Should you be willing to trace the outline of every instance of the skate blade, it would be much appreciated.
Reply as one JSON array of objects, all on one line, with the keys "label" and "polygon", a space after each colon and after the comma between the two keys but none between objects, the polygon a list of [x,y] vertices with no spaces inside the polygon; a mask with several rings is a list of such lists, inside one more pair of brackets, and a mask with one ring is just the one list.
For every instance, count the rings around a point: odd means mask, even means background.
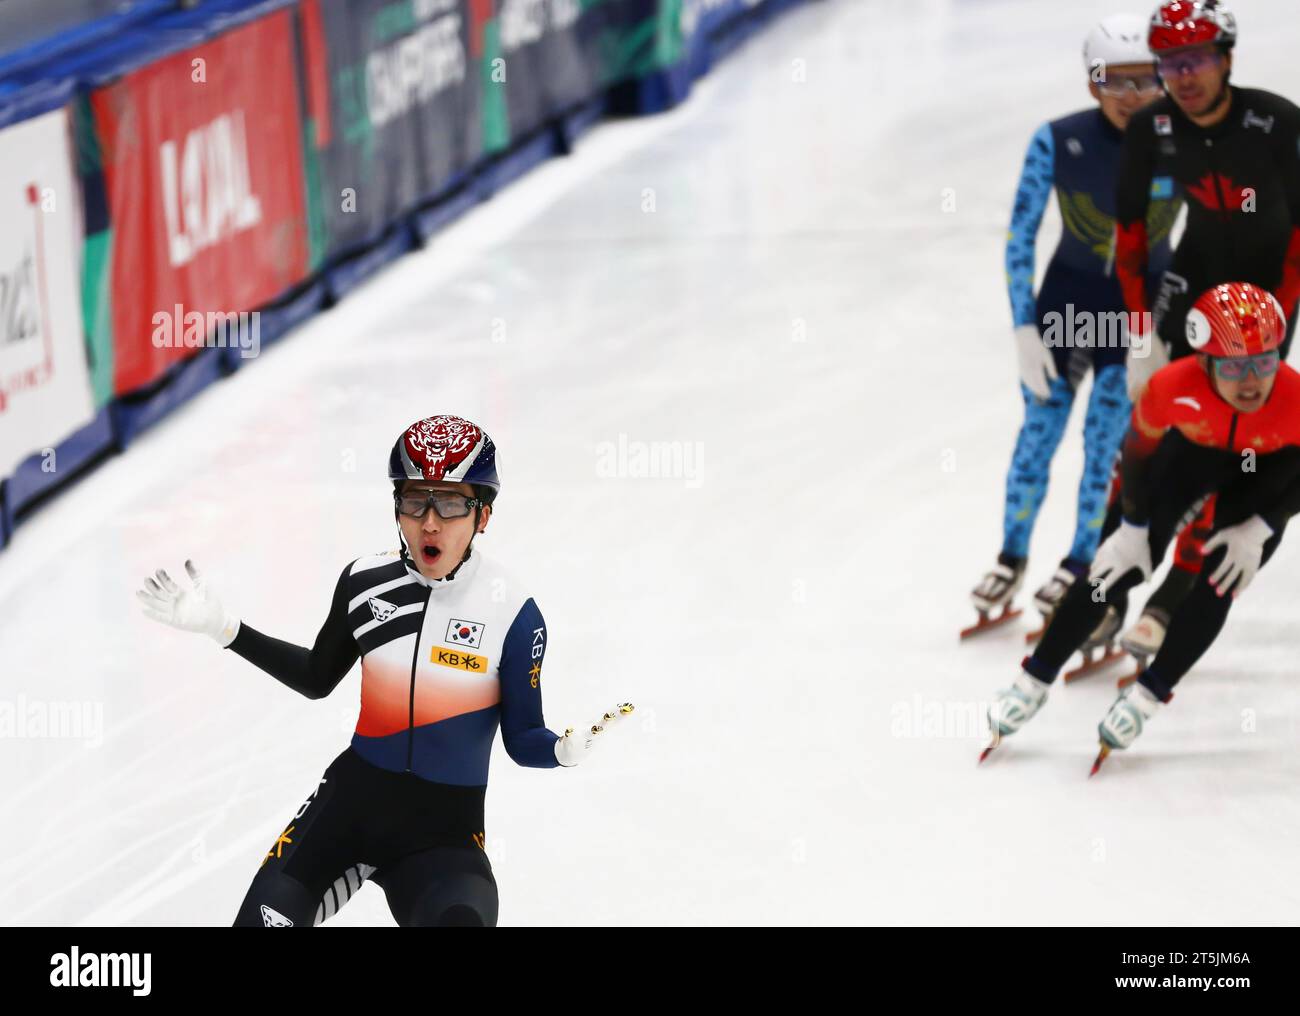
[{"label": "skate blade", "polygon": [[1090,675],[1109,666],[1128,655],[1112,645],[1108,647],[1098,655],[1096,649],[1084,651],[1084,662],[1077,667],[1063,675],[1063,681],[1068,684],[1073,681]]},{"label": "skate blade", "polygon": [[970,637],[1001,626],[1010,621],[1020,616],[1022,612],[1019,608],[1015,608],[1008,605],[996,616],[990,617],[990,611],[978,611],[979,621],[975,624],[961,630],[959,638],[963,641]]},{"label": "skate blade", "polygon": [[1089,774],[1089,778],[1095,775],[1099,770],[1101,766],[1112,750],[1108,744],[1101,742],[1100,746],[1100,750],[1093,764]]},{"label": "skate blade", "polygon": [[990,742],[982,751],[979,757],[977,764],[982,764],[989,755],[1000,745],[1001,737],[995,734]]}]

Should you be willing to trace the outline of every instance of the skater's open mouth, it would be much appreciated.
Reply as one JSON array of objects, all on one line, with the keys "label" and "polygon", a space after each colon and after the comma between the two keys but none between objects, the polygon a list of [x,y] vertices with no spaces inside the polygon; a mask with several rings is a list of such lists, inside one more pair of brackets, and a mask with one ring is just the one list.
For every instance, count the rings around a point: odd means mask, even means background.
[{"label": "skater's open mouth", "polygon": [[432,545],[424,545],[421,549],[421,553],[424,560],[431,563],[437,560],[441,554],[440,548]]}]

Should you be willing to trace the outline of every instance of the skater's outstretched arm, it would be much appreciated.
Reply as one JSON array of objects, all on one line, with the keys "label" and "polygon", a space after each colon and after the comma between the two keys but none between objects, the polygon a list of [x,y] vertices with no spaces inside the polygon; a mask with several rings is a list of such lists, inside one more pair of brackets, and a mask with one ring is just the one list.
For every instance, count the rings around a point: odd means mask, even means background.
[{"label": "skater's outstretched arm", "polygon": [[230,648],[289,687],[310,698],[321,698],[329,694],[353,665],[359,654],[348,623],[347,578],[351,565],[344,569],[334,592],[330,612],[311,650],[264,635],[240,620],[224,606],[219,596],[210,588],[191,560],[184,563],[193,586],[185,589],[161,569],[146,579],[137,594],[147,617],[181,630],[206,634],[223,647]]},{"label": "skater's outstretched arm", "polygon": [[311,699],[323,698],[331,693],[357,660],[359,652],[348,622],[348,595],[347,582],[350,565],[340,575],[334,592],[329,613],[310,650],[266,635],[241,622],[236,635],[229,648],[288,687]]}]

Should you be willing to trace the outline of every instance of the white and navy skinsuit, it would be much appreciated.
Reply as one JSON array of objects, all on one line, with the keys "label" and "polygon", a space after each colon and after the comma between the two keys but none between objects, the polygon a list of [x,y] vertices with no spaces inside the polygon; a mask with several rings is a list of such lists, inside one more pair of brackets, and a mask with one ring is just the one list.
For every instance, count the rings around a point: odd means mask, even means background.
[{"label": "white and navy skinsuit", "polygon": [[306,697],[323,698],[333,690],[360,657],[362,673],[361,710],[350,747],[341,754],[269,852],[241,908],[235,924],[311,926],[330,917],[367,877],[383,886],[399,924],[495,924],[496,891],[484,848],[483,808],[492,743],[499,725],[507,752],[520,766],[556,767],[555,735],[543,721],[540,679],[548,634],[540,611],[518,582],[474,549],[445,580],[422,577],[404,551],[358,558],[342,570],[328,615],[311,650],[269,637],[244,624],[229,648]]}]

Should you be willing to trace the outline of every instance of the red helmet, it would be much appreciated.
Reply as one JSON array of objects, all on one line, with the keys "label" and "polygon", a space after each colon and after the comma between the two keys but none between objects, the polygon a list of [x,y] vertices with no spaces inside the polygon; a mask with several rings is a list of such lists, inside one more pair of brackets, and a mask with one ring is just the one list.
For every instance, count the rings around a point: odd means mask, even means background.
[{"label": "red helmet", "polygon": [[1272,292],[1249,283],[1225,283],[1214,287],[1200,296],[1186,317],[1186,338],[1193,351],[1212,357],[1240,357],[1257,355],[1278,349],[1286,333],[1286,320],[1280,304]]},{"label": "red helmet", "polygon": [[1148,45],[1151,52],[1158,56],[1178,49],[1211,43],[1228,50],[1234,46],[1237,34],[1235,17],[1215,0],[1174,0],[1162,5],[1152,17],[1148,35]]},{"label": "red helmet", "polygon": [[397,440],[390,455],[388,476],[391,480],[420,479],[435,481],[457,481],[486,487],[495,492],[500,490],[500,482],[496,468],[496,448],[491,438],[474,423],[457,416],[439,415],[420,420],[410,426]]}]

